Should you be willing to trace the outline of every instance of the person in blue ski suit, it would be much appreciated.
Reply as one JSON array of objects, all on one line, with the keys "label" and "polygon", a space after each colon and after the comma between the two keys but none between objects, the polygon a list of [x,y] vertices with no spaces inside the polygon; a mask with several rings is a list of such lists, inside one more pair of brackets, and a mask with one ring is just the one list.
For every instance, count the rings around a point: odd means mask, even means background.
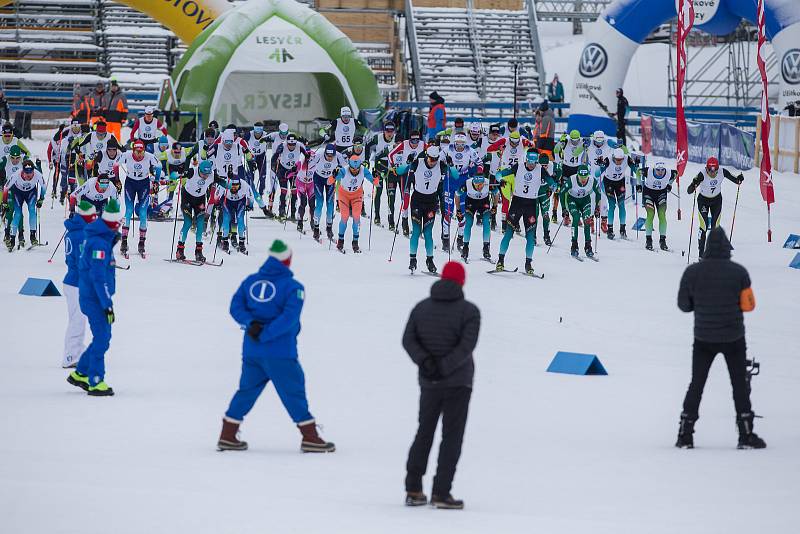
[{"label": "person in blue ski suit", "polygon": [[119,204],[115,199],[110,199],[101,218],[85,226],[84,232],[85,240],[79,262],[79,300],[80,308],[88,320],[93,339],[81,356],[75,371],[69,375],[68,382],[84,389],[92,396],[110,396],[114,394],[113,389],[105,383],[105,354],[109,348],[111,337],[111,328],[115,318],[112,298],[115,293],[115,263],[113,248],[119,238],[120,216]]},{"label": "person in blue ski suit", "polygon": [[297,337],[300,331],[300,316],[304,301],[304,286],[294,279],[290,266],[292,254],[288,246],[280,240],[275,240],[270,248],[269,257],[259,270],[245,279],[233,296],[230,306],[230,314],[245,332],[242,348],[242,371],[238,390],[234,395],[225,414],[218,446],[218,450],[247,450],[247,443],[236,438],[240,425],[266,386],[271,380],[285,408],[302,433],[301,449],[306,452],[333,452],[335,444],[326,442],[317,434],[315,420],[309,411],[303,370],[298,360]]}]

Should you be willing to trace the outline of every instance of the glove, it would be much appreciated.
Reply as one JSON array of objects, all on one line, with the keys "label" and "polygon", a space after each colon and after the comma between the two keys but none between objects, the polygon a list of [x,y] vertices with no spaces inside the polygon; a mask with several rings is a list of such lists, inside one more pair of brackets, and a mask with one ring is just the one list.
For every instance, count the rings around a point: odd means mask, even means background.
[{"label": "glove", "polygon": [[596,218],[600,216],[600,207],[598,206],[596,206],[594,212],[594,217]]},{"label": "glove", "polygon": [[428,357],[423,361],[419,367],[422,376],[431,380],[437,380],[442,378],[442,377],[435,360],[433,357]]},{"label": "glove", "polygon": [[251,337],[254,341],[259,341],[259,337],[262,332],[264,328],[263,323],[256,321],[252,321],[249,325],[247,329],[247,335]]},{"label": "glove", "polygon": [[105,309],[105,313],[107,321],[109,325],[113,324],[115,321],[115,314],[113,308],[114,307],[109,307]]},{"label": "glove", "polygon": [[693,194],[696,188],[695,184],[693,181],[687,188],[687,193],[689,194]]},{"label": "glove", "polygon": [[[642,186],[640,185],[636,185],[636,191],[640,193],[642,192]],[[669,185],[668,188],[670,187]],[[669,192],[669,189],[668,190]]]},{"label": "glove", "polygon": [[334,180],[333,176],[330,176],[327,181],[327,185],[333,185],[335,182],[335,178]]},{"label": "glove", "polygon": [[379,185],[379,178],[374,178],[373,182],[373,186],[376,187]]},{"label": "glove", "polygon": [[43,204],[43,199],[40,198],[36,203],[36,207],[39,208],[41,208]]},{"label": "glove", "polygon": [[668,184],[666,188],[667,193],[668,192],[671,192],[672,188],[672,187],[673,186]]},{"label": "glove", "polygon": [[250,160],[248,163],[249,170],[252,172],[255,172],[257,167],[256,163],[254,160]]},{"label": "glove", "polygon": [[569,214],[565,212],[566,213],[562,213],[563,224],[568,226],[571,225],[571,219]]},{"label": "glove", "polygon": [[736,184],[737,182],[737,186],[738,185],[744,182],[744,177],[742,173],[740,173],[737,178],[738,178]]}]

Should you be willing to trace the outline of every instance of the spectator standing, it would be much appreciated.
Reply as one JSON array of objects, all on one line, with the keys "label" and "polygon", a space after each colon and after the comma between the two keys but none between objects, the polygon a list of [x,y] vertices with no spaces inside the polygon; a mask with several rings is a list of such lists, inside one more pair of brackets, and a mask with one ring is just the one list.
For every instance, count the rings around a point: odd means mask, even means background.
[{"label": "spectator standing", "polygon": [[[549,101],[553,103],[564,103],[564,88],[562,83],[561,83],[557,74],[555,74],[553,80],[548,84],[547,89],[547,96]],[[559,117],[562,117],[562,111],[559,107],[558,112]]]},{"label": "spectator standing", "polygon": [[682,276],[678,296],[678,307],[685,312],[694,312],[694,342],[692,358],[692,377],[683,405],[676,448],[693,448],[694,425],[697,420],[702,394],[713,360],[718,353],[722,353],[726,361],[732,387],[739,435],[737,448],[742,449],[756,449],[765,448],[766,444],[753,430],[754,415],[752,411],[747,377],[746,346],[743,312],[752,311],[755,307],[755,301],[748,272],[745,268],[730,260],[732,247],[723,228],[717,227],[710,232],[705,255],[702,260],[688,267]]},{"label": "spectator standing", "polygon": [[626,117],[629,107],[629,102],[625,96],[622,88],[618,88],[616,92],[617,100],[617,110],[615,115],[617,120],[617,140],[622,144],[627,144],[626,135]]},{"label": "spectator standing", "polygon": [[10,121],[10,112],[7,100],[3,90],[0,90],[0,121],[5,122]]},{"label": "spectator standing", "polygon": [[88,95],[88,102],[90,114],[90,124],[93,124],[104,117],[106,100],[106,92],[104,83],[99,81],[96,85],[94,90]]},{"label": "spectator standing", "polygon": [[435,91],[429,94],[430,108],[427,121],[427,140],[429,141],[435,138],[437,133],[446,129],[446,115],[445,100]]},{"label": "spectator standing", "polygon": [[419,407],[419,427],[408,456],[406,481],[406,506],[419,506],[427,504],[427,498],[423,491],[422,480],[427,468],[428,459],[438,421],[442,417],[442,438],[430,504],[438,508],[463,509],[463,501],[454,499],[450,494],[453,479],[461,451],[473,381],[474,365],[472,353],[477,343],[480,326],[480,312],[476,306],[464,298],[463,287],[466,275],[463,265],[457,262],[448,262],[443,268],[441,280],[435,282],[431,288],[430,296],[416,305],[410,315],[403,337],[403,346],[415,364],[419,367],[418,378],[421,389]]}]

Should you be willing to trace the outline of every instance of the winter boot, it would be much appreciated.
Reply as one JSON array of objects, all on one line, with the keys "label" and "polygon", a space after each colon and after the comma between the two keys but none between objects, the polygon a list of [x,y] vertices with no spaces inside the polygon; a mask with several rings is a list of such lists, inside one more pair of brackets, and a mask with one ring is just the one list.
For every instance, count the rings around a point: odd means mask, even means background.
[{"label": "winter boot", "polygon": [[577,239],[572,239],[571,246],[570,254],[574,257],[578,257],[579,254],[578,249],[578,244]]},{"label": "winter boot", "polygon": [[659,245],[661,250],[665,251],[669,251],[669,248],[666,242],[666,236],[661,235],[659,241]]},{"label": "winter boot", "polygon": [[490,244],[491,243],[483,243],[483,258],[487,260],[491,261]]},{"label": "winter boot", "polygon": [[89,385],[87,392],[88,396],[113,396],[115,391],[103,381],[102,381],[94,386]]},{"label": "winter boot", "polygon": [[461,248],[461,258],[466,262],[468,262],[469,256],[469,243],[464,243]]},{"label": "winter boot", "polygon": [[753,423],[755,415],[751,412],[749,413],[745,413],[737,415],[737,425],[739,433],[737,448],[740,449],[761,449],[766,448],[766,442],[753,432]]},{"label": "winter boot", "polygon": [[546,246],[551,246],[552,244],[551,236],[550,235],[549,230],[545,230],[544,233],[543,239]]},{"label": "winter boot", "polygon": [[675,446],[679,448],[684,448],[689,449],[694,448],[693,439],[694,425],[697,419],[692,419],[685,413],[681,413],[680,420],[678,437]]},{"label": "winter boot", "polygon": [[459,251],[461,251],[464,245],[463,236],[459,235],[458,234],[456,242],[456,246]]},{"label": "winter boot", "polygon": [[464,504],[463,500],[459,500],[455,499],[449,494],[443,496],[433,495],[431,496],[431,500],[430,502],[432,506],[438,509],[451,509],[460,510],[464,508]]},{"label": "winter boot", "polygon": [[528,258],[526,258],[525,263],[525,270],[526,274],[531,275],[535,272],[532,266],[532,259]]},{"label": "winter boot", "polygon": [[584,251],[586,256],[591,258],[594,257],[594,253],[591,244],[591,243],[586,242]]},{"label": "winter boot", "polygon": [[312,452],[316,453],[321,452],[335,452],[335,445],[331,442],[327,442],[318,435],[316,425],[314,419],[309,422],[297,425],[302,435],[301,448],[302,452]]},{"label": "winter boot", "polygon": [[80,373],[76,371],[74,371],[69,374],[67,378],[67,382],[74,386],[78,387],[88,392],[89,386],[88,376]]},{"label": "winter boot", "polygon": [[206,261],[206,258],[203,254],[203,243],[201,242],[197,242],[199,243],[196,243],[195,253],[195,257],[196,261],[203,263],[207,262]]},{"label": "winter boot", "polygon": [[360,253],[361,251],[359,247],[359,243],[357,239],[354,239],[352,242],[352,249],[354,253]]},{"label": "winter boot", "polygon": [[320,239],[320,231],[319,226],[315,224],[314,226],[313,224],[313,239],[317,240],[318,242]]},{"label": "winter boot", "polygon": [[429,272],[432,273],[436,274],[437,272],[437,268],[434,262],[433,256],[427,256],[426,261],[426,266]]},{"label": "winter boot", "polygon": [[[601,228],[602,232],[607,234],[609,230],[608,222],[608,218],[606,217],[601,217]],[[612,235],[613,233],[613,224],[612,226]],[[613,237],[610,238],[613,239]]]},{"label": "winter boot", "polygon": [[177,247],[175,256],[175,260],[182,261],[186,260],[185,251],[185,243],[181,241],[179,241]]},{"label": "winter boot", "polygon": [[229,240],[227,237],[221,239],[221,250],[226,253],[230,253]]},{"label": "winter boot", "polygon": [[646,235],[646,241],[645,248],[648,250],[652,251],[653,249],[653,241],[652,236],[648,235],[647,237]]},{"label": "winter boot", "polygon": [[413,507],[418,506],[423,506],[429,503],[426,495],[422,492],[407,492],[406,494],[405,505]]},{"label": "winter boot", "polygon": [[417,268],[417,259],[415,254],[411,254],[410,257],[409,270],[413,273]]},{"label": "winter boot", "polygon": [[339,238],[337,241],[336,247],[340,252],[344,252],[344,240],[343,238]]},{"label": "winter boot", "polygon": [[504,262],[505,254],[498,254],[498,259],[496,263],[495,269],[498,273],[504,271]]},{"label": "winter boot", "polygon": [[30,240],[31,246],[36,246],[40,243],[39,242],[37,238],[36,231],[31,230],[30,233]]},{"label": "winter boot", "polygon": [[627,239],[626,225],[624,224],[620,224],[620,230],[619,234],[622,239]]},{"label": "winter boot", "polygon": [[328,223],[327,225],[326,223],[326,235],[328,240],[332,240],[333,238],[333,236],[332,223]]},{"label": "winter boot", "polygon": [[237,249],[239,244],[239,240],[237,232],[232,231],[229,236],[230,242],[233,248]]},{"label": "winter boot", "polygon": [[409,228],[408,218],[403,216],[401,223],[403,236],[408,238],[410,233]]},{"label": "winter boot", "polygon": [[239,240],[238,249],[239,253],[246,255],[248,254],[248,252],[246,246],[246,239],[243,238]]},{"label": "winter boot", "polygon": [[239,451],[247,450],[248,446],[247,442],[241,441],[237,438],[237,435],[241,421],[236,421],[227,417],[223,417],[221,434],[218,441],[217,448],[220,451],[232,450]]}]

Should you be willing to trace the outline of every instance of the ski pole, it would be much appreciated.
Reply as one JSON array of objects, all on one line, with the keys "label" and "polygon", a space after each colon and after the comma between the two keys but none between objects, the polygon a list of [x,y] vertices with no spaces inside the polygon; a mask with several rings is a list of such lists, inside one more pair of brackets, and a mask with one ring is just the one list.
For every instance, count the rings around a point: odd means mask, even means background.
[{"label": "ski pole", "polygon": [[52,261],[57,251],[60,247],[62,241],[63,241],[66,234],[66,229],[65,229],[54,250],[51,256],[48,260],[48,263],[52,263]]},{"label": "ski pole", "polygon": [[395,229],[391,248],[389,257],[388,262],[392,262],[393,252],[395,245],[396,239],[399,232],[400,224],[402,218],[404,202],[404,198],[406,193],[406,189],[405,185],[401,180],[401,185],[400,190],[401,194],[399,216],[395,225]]},{"label": "ski pole", "polygon": [[563,226],[563,221],[564,223],[563,217],[562,217],[558,227],[554,235],[550,245],[549,245],[547,250],[547,254],[549,254],[551,247],[552,249],[552,244],[554,243],[557,236],[559,232],[561,227]]},{"label": "ski pole", "polygon": [[[287,199],[289,203],[289,207],[291,208],[291,202],[292,180],[292,175],[287,175],[288,197]],[[291,214],[287,213],[287,215],[284,219],[284,232],[286,229],[286,224],[288,219],[291,215],[295,215],[293,213]]]},{"label": "ski pole", "polygon": [[[181,191],[179,188],[177,196],[176,194],[177,200],[176,211],[175,211],[173,231],[172,244],[170,252],[170,260],[174,259],[173,258],[173,252],[175,248],[175,242],[177,226],[178,211],[180,210],[180,201]],[[188,215],[184,215],[185,218]]]},{"label": "ski pole", "polygon": [[[212,236],[212,245],[214,250],[212,258],[212,263],[215,262],[217,250],[219,246],[219,233],[215,233],[217,234]],[[221,226],[221,219],[218,215],[216,223],[217,231],[218,232]],[[216,236],[216,244],[214,240]],[[215,208],[212,208],[212,213]],[[211,232],[214,232],[213,228]]]},{"label": "ski pole", "polygon": [[737,209],[740,190],[740,184],[737,184],[737,191],[734,208],[733,213],[732,221],[730,230],[730,234],[729,238],[732,242],[733,233],[735,221],[736,211]]},{"label": "ski pole", "polygon": [[639,205],[638,201],[638,197],[635,197],[634,200],[635,204],[635,208],[636,224],[635,223],[637,234],[637,242],[639,238],[639,234],[640,230],[638,222],[639,218],[639,213],[638,209]]},{"label": "ski pole", "polygon": [[368,241],[368,250],[371,250],[371,238],[373,223],[373,217],[375,202],[375,191],[376,187],[373,181],[373,185],[371,199],[371,207],[369,216],[370,218],[370,223]]},{"label": "ski pole", "polygon": [[693,205],[691,219],[689,239],[687,257],[687,265],[690,261],[691,251],[691,246],[693,230],[694,215],[695,211],[697,194],[695,189],[694,196]]}]

